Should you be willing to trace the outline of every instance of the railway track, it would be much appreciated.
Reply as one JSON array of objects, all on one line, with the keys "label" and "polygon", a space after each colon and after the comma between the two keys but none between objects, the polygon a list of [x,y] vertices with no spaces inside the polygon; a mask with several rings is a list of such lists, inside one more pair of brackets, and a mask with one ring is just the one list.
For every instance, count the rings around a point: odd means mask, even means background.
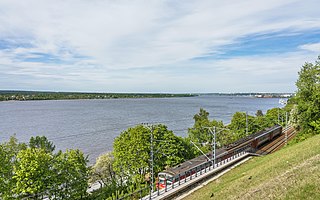
[{"label": "railway track", "polygon": [[285,129],[284,129],[282,134],[271,142],[259,148],[256,153],[262,155],[264,155],[272,153],[278,150],[283,147],[286,143],[286,141],[288,141],[292,139],[295,136],[296,132],[293,127],[289,127]]},{"label": "railway track", "polygon": [[[171,184],[164,184],[164,189],[159,187],[157,189],[151,192],[146,196],[142,198],[141,189],[140,193],[133,193],[128,195],[123,199],[130,198],[133,196],[140,196],[140,198],[144,200],[149,199],[161,200],[166,199],[171,199],[180,195],[196,187],[213,178],[222,174],[231,167],[238,163],[248,159],[252,156],[266,155],[278,150],[286,144],[286,142],[294,137],[296,133],[294,129],[290,126],[284,129],[278,125],[256,133],[247,138],[242,139],[234,143],[227,148],[221,149],[219,160],[218,159],[214,168],[212,165],[212,160],[203,159],[200,157],[190,160],[175,167],[169,172],[165,171],[160,173],[173,177]],[[263,146],[259,147],[262,142],[273,137],[275,136],[271,142],[266,142]],[[173,175],[177,175],[176,179]],[[150,188],[144,188],[144,189],[148,190]],[[201,162],[196,164],[200,160]],[[164,177],[164,183],[166,180]]]}]

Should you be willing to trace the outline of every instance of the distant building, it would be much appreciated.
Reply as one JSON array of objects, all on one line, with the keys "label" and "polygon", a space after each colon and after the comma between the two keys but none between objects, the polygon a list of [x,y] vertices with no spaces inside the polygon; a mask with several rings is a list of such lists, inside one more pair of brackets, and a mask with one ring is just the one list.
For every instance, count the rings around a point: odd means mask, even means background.
[{"label": "distant building", "polygon": [[281,97],[286,98],[288,98],[292,96],[292,94],[284,94],[282,95],[281,96]]}]

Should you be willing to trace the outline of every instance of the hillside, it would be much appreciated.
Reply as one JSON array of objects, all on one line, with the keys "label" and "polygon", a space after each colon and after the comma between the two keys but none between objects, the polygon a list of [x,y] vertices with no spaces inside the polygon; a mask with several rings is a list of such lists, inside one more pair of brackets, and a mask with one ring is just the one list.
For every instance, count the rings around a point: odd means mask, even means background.
[{"label": "hillside", "polygon": [[320,199],[320,186],[319,182],[320,178],[320,134],[305,141],[285,148],[277,152],[264,157],[256,157],[237,167],[221,177],[193,193],[183,200],[206,199],[289,199]]}]

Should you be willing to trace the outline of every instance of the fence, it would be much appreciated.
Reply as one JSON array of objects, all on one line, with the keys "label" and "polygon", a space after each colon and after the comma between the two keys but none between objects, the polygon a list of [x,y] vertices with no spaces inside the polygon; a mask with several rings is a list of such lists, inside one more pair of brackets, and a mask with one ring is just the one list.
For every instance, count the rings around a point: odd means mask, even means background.
[{"label": "fence", "polygon": [[[235,159],[245,155],[255,150],[249,147],[244,147],[242,150],[227,158],[216,163],[214,167],[212,165],[212,161],[208,161],[188,170],[183,173],[178,175],[178,180],[174,182],[169,186],[167,185],[165,181],[165,188],[161,189],[157,188],[155,182],[152,186],[152,190],[151,191],[151,186],[149,187],[143,188],[133,193],[129,194],[126,195],[118,199],[120,200],[124,200],[141,199],[145,200],[149,199],[153,199],[165,194],[166,193],[182,185],[188,185],[190,181],[200,176],[207,174],[208,172],[212,172],[214,169],[218,173],[224,165]],[[148,195],[145,194],[148,192]]]}]

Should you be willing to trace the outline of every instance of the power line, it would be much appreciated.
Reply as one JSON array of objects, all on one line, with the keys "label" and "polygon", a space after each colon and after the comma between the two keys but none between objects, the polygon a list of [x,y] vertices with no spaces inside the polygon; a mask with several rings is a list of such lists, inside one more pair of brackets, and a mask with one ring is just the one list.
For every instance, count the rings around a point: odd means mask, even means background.
[{"label": "power line", "polygon": [[[105,134],[102,132],[109,131],[118,131],[119,129],[120,128],[116,128],[112,129],[108,128],[107,129],[93,130],[95,131],[86,132],[77,134],[73,134],[64,136],[49,138],[47,139],[52,140],[59,140],[73,138],[81,136],[90,135],[94,133],[96,133]],[[162,121],[154,122],[151,124],[159,124],[171,122],[174,122],[187,121],[185,120],[189,118],[182,118],[184,119],[176,120],[172,120]],[[126,127],[130,127],[132,126],[139,125],[139,123],[133,123],[131,124],[127,124]],[[174,131],[184,131],[189,129],[179,129],[177,130],[171,130]],[[115,123],[114,125],[116,125]]]}]

